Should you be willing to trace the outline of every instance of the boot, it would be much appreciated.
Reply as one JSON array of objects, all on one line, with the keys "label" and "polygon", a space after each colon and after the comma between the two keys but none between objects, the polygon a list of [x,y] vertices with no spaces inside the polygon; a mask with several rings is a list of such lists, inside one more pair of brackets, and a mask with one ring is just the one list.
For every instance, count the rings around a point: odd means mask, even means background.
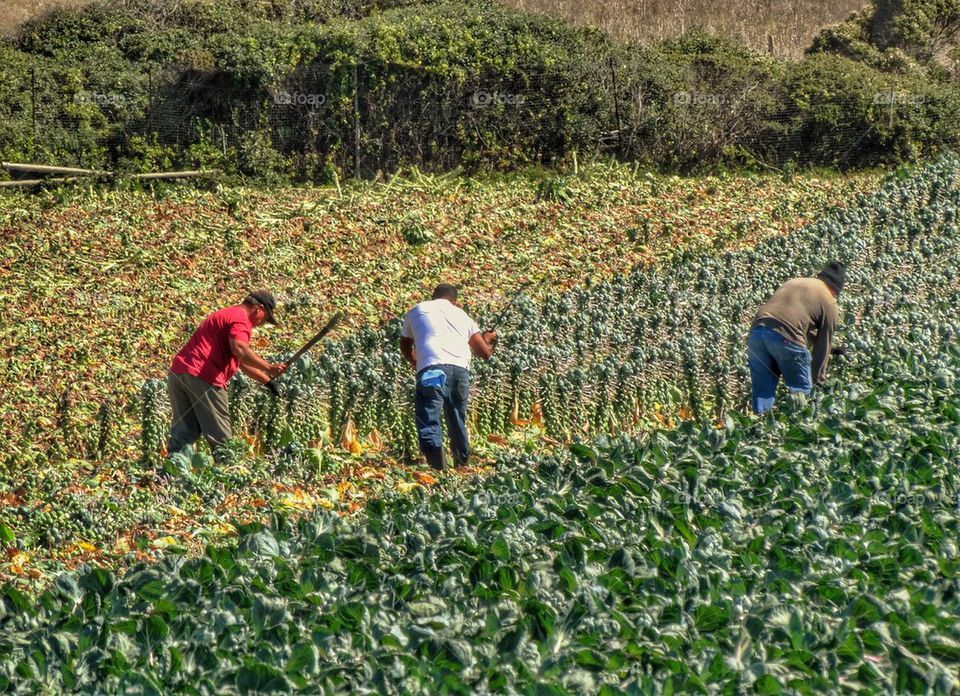
[{"label": "boot", "polygon": [[428,448],[423,450],[423,454],[427,462],[434,470],[441,471],[446,468],[446,457],[443,447],[437,448]]}]

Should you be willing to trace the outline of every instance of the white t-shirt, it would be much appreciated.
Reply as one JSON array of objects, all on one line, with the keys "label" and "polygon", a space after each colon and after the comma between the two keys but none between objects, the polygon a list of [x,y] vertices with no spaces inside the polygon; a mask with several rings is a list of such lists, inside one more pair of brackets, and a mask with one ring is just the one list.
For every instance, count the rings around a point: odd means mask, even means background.
[{"label": "white t-shirt", "polygon": [[461,309],[445,299],[423,301],[409,311],[404,318],[401,336],[413,339],[416,353],[418,372],[432,365],[445,364],[469,368],[472,353],[469,344],[470,337],[480,332],[478,325]]}]

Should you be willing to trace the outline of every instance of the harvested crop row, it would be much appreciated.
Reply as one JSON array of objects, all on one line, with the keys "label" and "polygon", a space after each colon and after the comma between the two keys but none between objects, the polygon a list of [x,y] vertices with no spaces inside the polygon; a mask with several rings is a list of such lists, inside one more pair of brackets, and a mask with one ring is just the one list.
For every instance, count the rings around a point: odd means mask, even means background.
[{"label": "harvested crop row", "polygon": [[34,197],[6,195],[0,200],[0,299],[17,320],[0,327],[6,354],[0,364],[0,387],[6,396],[0,410],[0,431],[18,470],[36,457],[39,468],[59,429],[72,428],[62,447],[68,457],[108,460],[134,442],[127,435],[138,418],[128,404],[145,378],[163,375],[171,358],[206,312],[243,297],[252,286],[272,286],[283,299],[284,325],[278,336],[266,336],[257,349],[293,347],[335,308],[347,309],[349,329],[397,317],[441,278],[465,284],[465,296],[477,306],[502,301],[505,268],[515,277],[542,281],[540,293],[581,283],[585,276],[604,277],[682,248],[733,247],[792,230],[862,191],[874,190],[880,177],[870,172],[847,177],[798,176],[788,183],[776,176],[685,179],[640,174],[627,167],[595,166],[559,181],[565,203],[537,193],[538,178],[521,176],[482,182],[454,177],[398,177],[390,182],[344,190],[292,189],[266,193],[249,189],[225,189],[209,193],[171,189],[158,196],[123,192],[54,192]]},{"label": "harvested crop row", "polygon": [[[721,420],[727,410],[742,408],[749,382],[744,353],[746,330],[754,310],[787,278],[812,274],[832,258],[848,265],[851,291],[841,298],[841,338],[857,351],[860,335],[897,314],[900,304],[939,295],[955,299],[960,291],[960,234],[956,225],[960,199],[956,178],[960,160],[951,154],[903,179],[891,179],[880,191],[791,234],[769,238],[747,249],[717,255],[689,253],[667,264],[637,268],[633,272],[546,297],[541,303],[527,297],[508,314],[501,347],[491,360],[475,366],[472,393],[475,437],[500,436],[541,418],[548,435],[561,440],[593,434],[631,432],[653,423],[670,423],[681,417]],[[345,340],[330,342],[315,363],[305,359],[285,377],[287,393],[280,402],[241,378],[231,385],[235,431],[255,436],[264,450],[282,454],[294,467],[314,441],[337,435],[346,427],[388,442],[397,453],[415,457],[417,450],[412,404],[414,381],[398,352],[399,319],[375,329],[367,327]],[[144,410],[143,432],[158,435],[143,442],[145,460],[159,460],[166,414],[162,402],[162,383],[147,382],[144,395],[157,394],[158,401]]]}]

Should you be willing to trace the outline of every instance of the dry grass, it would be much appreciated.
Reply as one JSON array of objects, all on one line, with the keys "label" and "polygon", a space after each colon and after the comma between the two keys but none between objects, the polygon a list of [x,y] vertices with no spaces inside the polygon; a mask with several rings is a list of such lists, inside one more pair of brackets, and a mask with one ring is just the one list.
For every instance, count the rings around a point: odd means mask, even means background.
[{"label": "dry grass", "polygon": [[[791,58],[799,58],[817,32],[826,25],[843,20],[864,4],[864,0],[757,0],[717,2],[710,0],[505,0],[508,4],[521,9],[553,15],[579,23],[597,26],[624,40],[646,43],[676,36],[695,26],[705,27],[725,36],[739,40],[756,49],[766,51],[771,40],[775,55]],[[0,5],[0,32],[11,34],[20,23],[54,6],[80,6],[92,0],[4,0]]]},{"label": "dry grass", "polygon": [[0,5],[0,33],[8,35],[12,34],[17,26],[51,8],[59,6],[80,6],[88,3],[92,0],[1,0]]},{"label": "dry grass", "polygon": [[739,1],[689,0],[504,0],[509,4],[520,9],[553,15],[579,23],[594,25],[623,40],[645,43],[675,37],[696,26],[705,27],[723,36],[739,40],[757,50],[768,51],[768,42],[772,39],[773,53],[781,57],[800,58],[818,31],[826,26],[843,20],[864,4],[865,0],[747,0]]}]

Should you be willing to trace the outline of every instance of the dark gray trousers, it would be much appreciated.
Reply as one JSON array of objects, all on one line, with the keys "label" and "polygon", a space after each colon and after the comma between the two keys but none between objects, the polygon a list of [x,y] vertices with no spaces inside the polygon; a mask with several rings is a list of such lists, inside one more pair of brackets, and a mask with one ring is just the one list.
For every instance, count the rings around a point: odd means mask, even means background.
[{"label": "dark gray trousers", "polygon": [[171,432],[167,448],[170,453],[179,451],[189,444],[193,444],[203,434],[212,451],[232,436],[227,389],[215,387],[192,375],[169,372],[167,379],[167,387],[173,415]]}]

